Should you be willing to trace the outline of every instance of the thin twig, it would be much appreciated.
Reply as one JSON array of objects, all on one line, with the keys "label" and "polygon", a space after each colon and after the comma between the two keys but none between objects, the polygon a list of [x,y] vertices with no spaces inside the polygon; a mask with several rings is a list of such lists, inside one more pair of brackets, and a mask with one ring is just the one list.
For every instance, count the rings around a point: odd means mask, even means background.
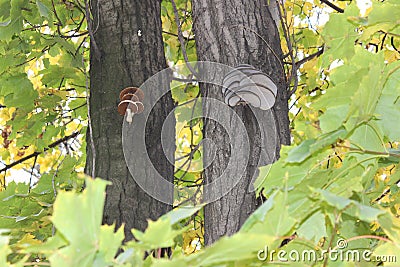
[{"label": "thin twig", "polygon": [[[66,39],[83,36],[87,34],[89,33],[86,31],[82,33],[80,33],[69,35],[64,35],[61,31],[61,27],[63,27],[60,17],[58,16],[54,1],[54,0],[50,1],[52,2],[53,12],[58,22],[54,24],[57,26],[57,32],[59,37]],[[82,25],[81,23],[76,29],[70,31],[78,32]]]},{"label": "thin twig", "polygon": [[93,133],[91,115],[90,104],[89,100],[90,96],[89,83],[89,77],[88,77],[85,65],[84,56],[84,48],[83,46],[82,53],[82,62],[85,78],[86,99],[87,112],[88,122],[88,132],[90,140],[91,149],[92,157],[92,166],[91,175],[94,179],[96,174],[95,175],[96,154],[96,150],[93,137]]},{"label": "thin twig", "polygon": [[323,3],[327,5],[336,11],[340,13],[344,13],[344,9],[341,8],[335,5],[327,0],[320,0],[322,4]]},{"label": "thin twig", "polygon": [[31,169],[29,181],[28,193],[30,193],[31,189],[32,183],[33,172],[35,167],[38,156],[37,154],[34,159],[34,161]]},{"label": "thin twig", "polygon": [[386,152],[373,151],[369,150],[355,148],[341,145],[337,145],[336,147],[344,148],[348,149],[353,152],[365,153],[366,154],[377,155],[386,156],[386,157],[390,156],[398,158],[400,158],[400,154],[397,154]]},{"label": "thin twig", "polygon": [[8,164],[3,168],[0,171],[0,173],[7,170],[32,158],[37,156],[50,149],[55,147],[60,144],[72,138],[76,137],[79,133],[79,131],[77,132],[75,132],[68,136],[66,136],[52,143],[46,148],[42,151],[41,152],[37,151],[30,154],[10,164]]},{"label": "thin twig", "polygon": [[[52,177],[52,181],[51,182],[52,184],[53,194],[55,198],[57,197],[57,193],[55,179],[59,170],[59,168],[63,162],[65,160],[66,156],[64,156],[63,160],[58,164],[56,169]],[[54,223],[52,226],[52,236],[56,235],[55,234],[56,229]],[[61,158],[62,154],[63,153],[61,153],[57,160],[57,161]],[[53,166],[54,168],[54,165]]]},{"label": "thin twig", "polygon": [[[336,234],[337,234],[337,230],[339,226],[341,216],[343,211],[339,211],[339,215],[338,213],[335,219],[335,223],[333,227],[331,237],[328,246],[328,251],[331,251],[332,243],[333,245],[333,240]],[[323,266],[326,267],[328,262],[329,257],[326,257],[323,263]]]},{"label": "thin twig", "polygon": [[297,68],[298,68],[303,64],[317,57],[318,57],[323,54],[324,50],[324,48],[322,45],[321,49],[320,49],[316,52],[302,59],[295,63],[296,67]]},{"label": "thin twig", "polygon": [[172,77],[172,80],[183,82],[187,83],[198,82],[198,80],[191,78],[189,79],[176,77]]},{"label": "thin twig", "polygon": [[178,35],[178,39],[180,43],[182,49],[182,53],[186,64],[188,68],[192,73],[194,76],[198,77],[198,74],[196,70],[190,65],[186,49],[183,35],[181,27],[181,22],[180,22],[178,10],[176,4],[174,0],[171,0],[172,5],[173,7],[175,19],[176,25],[177,23]]},{"label": "thin twig", "polygon": [[[64,156],[64,158],[58,163],[56,168],[52,177],[52,183],[53,193],[54,197],[57,197],[57,193],[55,179],[58,173],[60,167],[66,158],[66,156]],[[57,160],[58,162],[60,159],[63,155],[62,152]],[[54,165],[53,166],[54,168]]]},{"label": "thin twig", "polygon": [[[379,201],[389,194],[391,192],[390,187],[385,190],[384,191],[381,195],[374,200],[373,201],[372,203],[378,202]],[[400,179],[398,180],[394,183],[392,183],[398,185],[400,183]]]},{"label": "thin twig", "polygon": [[[310,55],[295,63],[294,66],[292,64],[292,71],[293,69],[295,74],[296,72],[296,77],[297,77],[297,71],[300,66],[308,61],[314,59],[312,58],[318,57],[323,54],[324,50],[324,47],[323,47],[318,51]],[[295,83],[292,90],[289,93],[289,97],[295,93],[298,87],[298,82],[297,78],[296,78],[297,84]],[[293,75],[293,70],[292,73]]]},{"label": "thin twig", "polygon": [[100,51],[98,47],[94,37],[94,33],[92,27],[92,21],[90,15],[90,13],[89,4],[87,0],[84,1],[85,5],[85,15],[86,17],[88,30],[91,42],[91,46],[92,45],[94,49],[94,53],[97,59],[100,59],[101,55]]},{"label": "thin twig", "polygon": [[[200,141],[199,144],[198,144],[193,148],[192,148],[190,152],[178,158],[176,158],[176,161],[179,161],[183,159],[188,157],[192,158],[194,154],[198,149],[199,151],[200,146],[202,143],[202,141]],[[180,171],[183,166],[184,166],[188,163],[189,159],[187,159],[178,169],[176,172],[176,173]]]},{"label": "thin twig", "polygon": [[[175,37],[179,37],[178,34],[172,33],[173,32],[164,31],[163,29],[162,33],[170,35]],[[191,41],[196,39],[193,38],[185,37],[183,38],[187,41]]]},{"label": "thin twig", "polygon": [[[287,88],[289,88],[292,80],[293,78],[294,82],[293,88],[291,92],[295,92],[297,90],[298,82],[297,72],[295,60],[295,56],[293,52],[293,48],[289,35],[289,29],[286,23],[287,19],[287,13],[285,8],[283,4],[278,0],[276,0],[278,7],[279,16],[281,21],[281,24],[286,42],[288,47],[289,53],[290,59],[291,57],[292,68],[290,77],[287,82]],[[282,7],[283,13],[282,15],[281,7]],[[290,97],[291,93],[290,95],[287,97]]]}]

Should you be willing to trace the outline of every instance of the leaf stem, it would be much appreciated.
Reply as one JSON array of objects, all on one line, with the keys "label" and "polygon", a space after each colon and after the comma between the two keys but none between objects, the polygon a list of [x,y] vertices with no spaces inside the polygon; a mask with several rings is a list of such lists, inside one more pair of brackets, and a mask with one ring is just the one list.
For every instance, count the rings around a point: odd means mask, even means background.
[{"label": "leaf stem", "polygon": [[350,151],[363,153],[375,155],[390,156],[397,157],[395,158],[400,158],[400,154],[396,154],[388,152],[384,152],[374,151],[362,149],[350,147],[348,146],[338,145],[335,147],[345,148],[350,150]]}]

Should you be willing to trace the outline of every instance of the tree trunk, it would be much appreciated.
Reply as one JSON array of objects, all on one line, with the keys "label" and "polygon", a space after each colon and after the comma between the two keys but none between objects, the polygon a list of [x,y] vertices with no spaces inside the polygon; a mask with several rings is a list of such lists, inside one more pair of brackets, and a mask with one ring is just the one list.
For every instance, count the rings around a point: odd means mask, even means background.
[{"label": "tree trunk", "polygon": [[[239,230],[241,226],[250,214],[256,209],[258,202],[252,189],[252,183],[259,172],[257,167],[271,163],[278,158],[281,144],[289,144],[290,138],[287,97],[279,35],[274,22],[268,9],[268,1],[264,0],[193,0],[194,29],[197,48],[198,60],[219,62],[232,67],[242,64],[250,64],[270,76],[278,86],[278,94],[276,103],[272,110],[265,111],[241,105],[233,108],[246,127],[250,149],[250,153],[245,172],[236,186],[222,198],[207,205],[204,210],[205,222],[205,244],[210,244],[225,235],[231,235]],[[239,167],[225,169],[233,153],[246,153],[239,148],[231,151],[231,142],[245,141],[246,136],[232,136],[228,138],[227,133],[217,121],[206,119],[204,125],[204,138],[211,139],[217,148],[206,146],[212,142],[207,142],[204,147],[204,161],[213,163],[205,171],[205,182],[209,183],[216,180],[221,173],[228,172],[227,177],[235,177],[241,171]],[[231,130],[239,127],[220,106],[211,104],[207,101],[203,101],[203,113],[206,118],[211,113],[230,124]],[[220,86],[205,84],[201,86],[203,96],[223,100]]]},{"label": "tree trunk", "polygon": [[[93,130],[93,135],[95,151],[95,176],[111,181],[112,185],[108,186],[104,214],[104,223],[111,224],[115,222],[119,226],[124,223],[126,239],[132,239],[130,228],[143,230],[147,227],[147,219],[154,220],[171,209],[171,205],[162,203],[151,197],[142,190],[131,176],[124,158],[121,135],[123,119],[117,112],[120,91],[127,86],[134,86],[138,87],[148,78],[166,67],[166,63],[163,46],[160,7],[160,0],[145,0],[141,1],[127,0],[91,0],[91,11],[94,17],[92,25],[94,36],[91,42],[90,87],[90,112]],[[161,146],[160,133],[163,122],[174,106],[171,95],[167,93],[154,108],[147,122],[146,141],[147,152],[155,167],[165,179],[172,183],[174,169],[167,159],[174,159],[174,145],[164,154]],[[87,142],[87,160],[86,169],[87,173],[91,173],[93,154],[89,133],[88,131]],[[160,88],[146,89],[145,98],[150,99]],[[139,167],[143,159],[138,156],[133,164]],[[139,114],[132,124],[143,123]],[[175,145],[175,140],[171,138],[168,142]]]}]

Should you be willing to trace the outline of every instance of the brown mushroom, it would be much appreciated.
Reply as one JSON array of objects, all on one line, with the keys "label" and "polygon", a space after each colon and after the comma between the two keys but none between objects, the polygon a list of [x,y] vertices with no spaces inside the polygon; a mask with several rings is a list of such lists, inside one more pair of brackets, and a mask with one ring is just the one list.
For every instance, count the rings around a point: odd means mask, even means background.
[{"label": "brown mushroom", "polygon": [[134,94],[138,96],[140,102],[141,100],[141,103],[144,99],[144,94],[142,90],[136,87],[128,87],[124,89],[120,92],[120,100],[123,100],[124,96],[128,94]]},{"label": "brown mushroom", "polygon": [[129,94],[125,94],[122,98],[121,101],[126,100],[131,100],[135,102],[140,102],[139,97],[136,95],[131,93],[127,93]]},{"label": "brown mushroom", "polygon": [[125,115],[127,107],[128,107],[128,103],[124,102],[120,102],[118,105],[118,113],[121,115]]}]

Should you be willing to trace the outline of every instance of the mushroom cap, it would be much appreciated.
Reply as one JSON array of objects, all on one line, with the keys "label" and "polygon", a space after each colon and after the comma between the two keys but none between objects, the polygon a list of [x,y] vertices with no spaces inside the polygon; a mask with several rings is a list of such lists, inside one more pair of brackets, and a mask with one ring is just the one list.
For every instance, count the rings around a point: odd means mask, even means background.
[{"label": "mushroom cap", "polygon": [[139,114],[143,112],[144,110],[144,106],[142,102],[136,102],[137,107],[137,111],[136,114]]},{"label": "mushroom cap", "polygon": [[141,100],[141,103],[144,99],[144,94],[142,90],[136,87],[127,87],[120,92],[120,96],[119,96],[121,101],[122,101],[125,95],[128,94],[134,94],[138,96],[140,102]]},{"label": "mushroom cap", "polygon": [[135,102],[139,102],[140,101],[138,96],[137,95],[132,93],[127,93],[129,94],[125,94],[122,98],[121,101],[126,100],[131,100]]},{"label": "mushroom cap", "polygon": [[254,73],[247,78],[248,79],[244,78],[240,81],[240,86],[243,86],[251,84],[251,85],[255,84],[256,85],[264,88],[267,90],[271,91],[271,92],[275,97],[277,94],[277,87],[276,85],[268,75],[261,72],[256,72],[258,73]]},{"label": "mushroom cap", "polygon": [[128,103],[126,102],[120,102],[118,105],[118,113],[121,115],[125,115],[127,107],[128,107]]},{"label": "mushroom cap", "polygon": [[275,103],[277,92],[277,86],[268,75],[256,69],[250,65],[244,64],[238,66],[233,70],[227,73],[223,80],[223,86],[222,91],[226,105],[234,106],[243,103],[248,103],[255,107],[265,110],[272,108]]},{"label": "mushroom cap", "polygon": [[238,66],[234,69],[228,72],[225,76],[222,83],[222,92],[225,96],[226,92],[227,94],[226,90],[227,88],[231,90],[234,90],[234,88],[239,86],[239,83],[241,79],[247,76],[247,73],[254,69],[251,65],[243,64]]},{"label": "mushroom cap", "polygon": [[247,102],[260,109],[265,110],[272,108],[276,101],[277,87],[275,84],[267,75],[260,72],[251,76],[247,78],[241,79],[239,87],[241,88],[235,93]]},{"label": "mushroom cap", "polygon": [[125,115],[127,109],[129,108],[132,112],[134,114],[138,114],[143,112],[144,110],[144,106],[142,102],[138,102],[130,100],[124,100],[120,102],[118,106],[118,113],[121,115]]}]

